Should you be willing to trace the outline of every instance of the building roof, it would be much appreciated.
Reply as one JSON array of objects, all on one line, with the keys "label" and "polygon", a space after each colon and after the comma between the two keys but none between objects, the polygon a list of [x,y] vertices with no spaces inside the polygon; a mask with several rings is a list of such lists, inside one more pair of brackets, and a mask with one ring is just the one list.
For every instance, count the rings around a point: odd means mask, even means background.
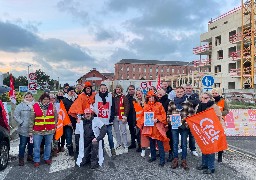
[{"label": "building roof", "polygon": [[114,76],[114,73],[101,73],[102,75],[107,76]]},{"label": "building roof", "polygon": [[117,64],[150,64],[157,65],[155,64],[163,65],[167,65],[180,66],[189,65],[193,65],[192,62],[178,61],[168,61],[152,60],[146,60],[130,59],[124,59],[120,60]]}]

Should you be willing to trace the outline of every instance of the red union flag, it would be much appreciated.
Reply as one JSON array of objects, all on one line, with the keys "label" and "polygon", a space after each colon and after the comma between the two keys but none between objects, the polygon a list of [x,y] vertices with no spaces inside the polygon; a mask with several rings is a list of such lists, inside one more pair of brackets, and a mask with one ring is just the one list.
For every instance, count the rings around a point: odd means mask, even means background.
[{"label": "red union flag", "polygon": [[227,149],[227,145],[226,136],[224,133],[224,130],[221,124],[219,119],[216,115],[213,108],[210,108],[210,109],[186,118],[186,122],[187,122],[193,135],[203,154],[210,154],[225,150]]}]

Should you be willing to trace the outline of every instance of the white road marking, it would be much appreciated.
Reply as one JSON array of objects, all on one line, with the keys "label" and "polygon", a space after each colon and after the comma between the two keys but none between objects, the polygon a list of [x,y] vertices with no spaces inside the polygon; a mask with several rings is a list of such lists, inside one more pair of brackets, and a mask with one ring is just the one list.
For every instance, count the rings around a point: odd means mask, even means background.
[{"label": "white road marking", "polygon": [[11,166],[8,166],[5,170],[0,172],[0,179],[2,180],[6,179],[5,178],[8,174],[12,168]]},{"label": "white road marking", "polygon": [[74,157],[68,156],[68,152],[66,151],[64,152],[62,152],[58,153],[58,156],[53,158],[52,160],[52,164],[51,164],[49,173],[53,173],[56,172],[70,168],[75,167],[75,162]]}]

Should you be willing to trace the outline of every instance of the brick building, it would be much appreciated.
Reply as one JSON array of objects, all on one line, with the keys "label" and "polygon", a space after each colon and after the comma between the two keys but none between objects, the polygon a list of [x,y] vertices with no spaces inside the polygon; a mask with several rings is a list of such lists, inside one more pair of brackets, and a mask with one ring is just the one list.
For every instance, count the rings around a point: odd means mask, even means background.
[{"label": "brick building", "polygon": [[87,81],[91,82],[92,86],[93,84],[93,89],[96,90],[97,90],[99,86],[102,82],[102,81],[107,80],[112,80],[114,76],[114,73],[100,73],[100,72],[95,69],[97,68],[94,68],[87,73],[78,79],[77,82],[82,84],[86,82]]},{"label": "brick building", "polygon": [[158,73],[162,77],[174,75],[185,74],[191,73],[195,68],[192,63],[193,62],[174,61],[170,61],[148,60],[126,59],[122,59],[122,60],[115,64],[115,80],[123,80],[132,79],[137,80],[141,79],[150,80],[154,80],[158,77]]}]

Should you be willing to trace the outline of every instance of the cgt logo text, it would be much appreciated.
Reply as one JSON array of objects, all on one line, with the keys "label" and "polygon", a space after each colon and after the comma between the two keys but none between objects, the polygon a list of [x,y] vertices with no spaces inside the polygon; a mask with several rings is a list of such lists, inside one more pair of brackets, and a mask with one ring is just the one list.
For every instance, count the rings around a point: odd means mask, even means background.
[{"label": "cgt logo text", "polygon": [[203,144],[207,145],[211,143],[213,144],[215,140],[218,141],[219,137],[219,135],[220,131],[216,130],[215,129],[213,120],[212,120],[208,118],[205,118],[201,120],[199,126],[194,123],[193,124],[193,128],[196,133],[202,141],[203,143]]}]

